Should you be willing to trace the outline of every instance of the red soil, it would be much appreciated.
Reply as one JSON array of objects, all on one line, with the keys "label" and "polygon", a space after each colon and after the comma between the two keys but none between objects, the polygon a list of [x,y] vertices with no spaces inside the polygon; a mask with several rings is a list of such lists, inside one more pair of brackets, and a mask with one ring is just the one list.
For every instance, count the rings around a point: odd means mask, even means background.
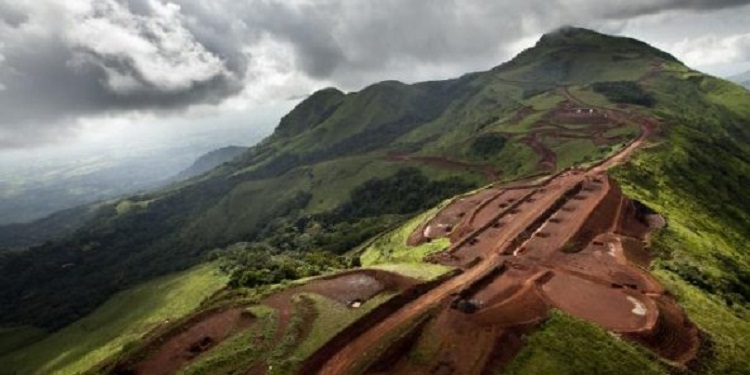
[{"label": "red soil", "polygon": [[152,343],[152,351],[146,358],[134,364],[124,364],[117,366],[113,373],[132,374],[166,375],[174,373],[191,362],[201,354],[207,351],[231,335],[248,327],[255,319],[252,314],[240,307],[198,316],[190,321],[182,332],[170,337],[164,342]]},{"label": "red soil", "polygon": [[[416,280],[389,272],[376,270],[356,270],[329,276],[323,277],[299,286],[274,294],[262,303],[278,311],[278,321],[276,331],[270,347],[274,346],[282,340],[286,334],[291,317],[295,312],[292,298],[296,295],[303,293],[309,293],[318,294],[348,306],[355,301],[365,304],[372,298],[386,291],[396,292],[406,290],[420,283]],[[249,374],[262,374],[266,372],[268,366],[262,361],[252,368]],[[309,332],[305,332],[296,338],[297,342],[303,340]],[[305,327],[312,328],[313,324],[311,320]]]},{"label": "red soil", "polygon": [[[155,336],[154,340],[144,345],[137,355],[115,365],[112,374],[174,374],[201,355],[231,336],[249,328],[255,320],[254,316],[243,308],[236,307],[220,310],[212,310],[201,312],[181,322],[166,335]],[[265,299],[262,303],[276,310],[278,314],[277,325],[270,347],[276,345],[287,333],[289,323],[293,314],[302,314],[304,319],[311,323],[302,325],[309,329],[299,333],[294,339],[299,343],[306,337],[313,325],[312,321],[317,317],[317,312],[311,304],[303,301],[302,311],[296,307],[291,298],[302,293],[319,294],[347,306],[355,300],[365,305],[368,300],[386,291],[399,292],[415,287],[420,281],[389,272],[376,270],[355,270],[335,275],[322,277],[307,283],[274,294]],[[250,374],[265,373],[268,366],[262,361],[249,370]]]},{"label": "red soil", "polygon": [[[548,143],[556,144],[554,140],[567,139],[585,139],[590,140],[596,145],[602,147],[610,146],[628,140],[626,135],[605,136],[605,133],[613,129],[621,128],[632,122],[640,123],[644,135],[648,136],[658,125],[652,119],[621,109],[615,109],[593,106],[579,100],[569,92],[567,87],[562,87],[559,92],[567,99],[555,108],[549,111],[538,121],[530,126],[530,130],[519,139],[531,148],[539,157],[536,168],[541,171],[553,171],[557,169],[557,155],[549,148]],[[488,181],[497,181],[501,175],[496,168],[490,165],[475,164],[438,157],[425,157],[402,154],[390,154],[386,158],[393,161],[407,162],[411,161],[423,163],[445,169],[472,170],[482,173],[486,176]],[[522,107],[509,122],[516,124],[537,111],[530,107]],[[641,79],[647,79],[661,71],[661,64],[655,64],[652,70]],[[499,133],[509,137],[518,136],[510,133]]]},{"label": "red soil", "polygon": [[617,332],[629,332],[638,331],[648,326],[649,319],[654,319],[658,313],[654,302],[648,298],[632,295],[625,290],[619,289],[560,272],[542,287],[553,306],[579,318],[594,322],[610,330]]},{"label": "red soil", "polygon": [[555,170],[557,165],[556,161],[557,161],[556,155],[543,144],[543,135],[538,131],[532,131],[525,137],[521,140],[528,145],[533,151],[539,155],[540,159],[537,164],[537,168],[541,170]]},{"label": "red soil", "polygon": [[[558,174],[539,184],[508,189],[496,188],[481,191],[474,197],[454,202],[418,230],[409,243],[416,244],[434,236],[446,236],[446,230],[433,232],[432,227],[450,227],[452,246],[444,252],[431,256],[430,261],[457,267],[464,271],[400,307],[394,307],[390,314],[377,322],[370,322],[344,346],[328,355],[327,361],[305,369],[324,374],[347,374],[355,368],[369,368],[371,373],[433,374],[480,374],[491,366],[496,369],[512,358],[522,345],[519,333],[529,331],[546,319],[550,308],[556,308],[641,343],[677,366],[684,366],[696,358],[700,343],[697,329],[659,283],[645,271],[650,259],[643,242],[656,221],[650,219],[625,197],[605,173],[608,168],[623,161],[659,126],[657,121],[620,110],[607,110],[606,118],[615,122],[636,121],[641,124],[642,135],[617,154],[586,171],[569,170]],[[406,331],[418,318],[430,321],[403,340],[386,339],[389,333]],[[378,355],[367,350],[376,347],[390,348]],[[531,144],[541,145],[537,132],[528,140]],[[572,105],[582,105],[565,90]],[[539,152],[552,158],[541,146]]]},{"label": "red soil", "polygon": [[411,246],[416,246],[430,240],[449,236],[455,227],[466,218],[466,215],[471,213],[478,206],[486,200],[495,196],[502,191],[489,188],[481,190],[478,192],[467,197],[460,197],[454,200],[445,208],[438,213],[435,217],[421,225],[412,233],[406,243]]}]

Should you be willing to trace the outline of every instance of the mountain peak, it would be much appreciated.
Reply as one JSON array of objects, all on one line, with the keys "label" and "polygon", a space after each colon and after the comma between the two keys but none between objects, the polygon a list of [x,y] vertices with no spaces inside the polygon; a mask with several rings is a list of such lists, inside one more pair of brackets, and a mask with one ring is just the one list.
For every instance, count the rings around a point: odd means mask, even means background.
[{"label": "mountain peak", "polygon": [[315,92],[301,102],[288,114],[282,118],[275,133],[282,136],[292,136],[317,125],[335,110],[341,103],[345,95],[342,91],[332,87],[328,87]]},{"label": "mountain peak", "polygon": [[607,38],[612,38],[612,36],[599,33],[593,30],[571,26],[564,26],[550,32],[544,34],[539,40],[538,45],[553,44],[575,44],[599,42]]},{"label": "mountain peak", "polygon": [[564,26],[542,36],[536,46],[539,47],[556,47],[595,48],[603,52],[630,53],[636,53],[646,56],[652,56],[666,61],[679,62],[675,57],[644,42],[633,38],[604,34],[593,30],[571,26]]},{"label": "mountain peak", "polygon": [[525,66],[542,65],[545,72],[564,72],[569,66],[581,63],[585,65],[599,60],[601,67],[606,62],[617,60],[640,60],[644,62],[659,60],[666,62],[681,63],[675,57],[644,42],[632,38],[603,34],[593,30],[570,26],[565,26],[543,35],[534,46],[525,50],[510,61],[494,69],[496,71],[501,70],[517,69]]}]

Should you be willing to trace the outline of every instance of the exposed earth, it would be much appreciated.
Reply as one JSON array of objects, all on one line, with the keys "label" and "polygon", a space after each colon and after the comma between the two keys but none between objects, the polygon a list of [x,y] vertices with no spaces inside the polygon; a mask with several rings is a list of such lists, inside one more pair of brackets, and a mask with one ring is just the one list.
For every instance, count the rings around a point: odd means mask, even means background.
[{"label": "exposed earth", "polygon": [[[659,122],[620,110],[573,107],[578,101],[563,88],[568,101],[564,105],[574,117],[585,112],[596,125],[602,117],[616,121],[635,120],[641,125],[641,135],[618,153],[586,170],[570,169],[538,182],[522,183],[507,187],[491,187],[454,201],[411,235],[409,245],[416,245],[442,237],[449,237],[452,243],[448,250],[433,255],[429,261],[459,268],[463,272],[410,302],[350,341],[347,345],[334,353],[323,347],[317,354],[325,358],[317,368],[305,367],[305,373],[338,374],[354,373],[365,369],[365,373],[440,374],[478,374],[500,368],[520,350],[523,344],[521,337],[543,322],[552,308],[595,323],[612,332],[642,344],[678,367],[684,367],[696,358],[700,345],[699,332],[664,288],[646,271],[650,256],[644,249],[644,241],[655,223],[661,222],[655,213],[623,196],[616,184],[607,176],[606,170],[626,158],[656,130]],[[431,358],[414,361],[407,354],[429,341]],[[542,156],[542,164],[554,166],[554,156],[542,146],[535,148]],[[534,145],[540,133],[532,133],[529,143]],[[383,347],[387,349],[368,353],[368,349]]]},{"label": "exposed earth", "polygon": [[[542,116],[522,138],[539,157],[537,169],[553,175],[489,187],[455,199],[411,234],[406,244],[414,247],[439,238],[449,238],[451,247],[428,257],[426,261],[456,268],[457,272],[434,282],[425,283],[384,271],[356,270],[318,279],[273,294],[261,302],[279,314],[271,345],[283,341],[295,310],[293,298],[304,293],[318,294],[354,310],[386,291],[397,296],[365,314],[328,340],[299,366],[299,374],[480,374],[501,369],[524,347],[524,337],[546,320],[554,308],[641,344],[678,368],[687,368],[697,357],[700,346],[699,331],[671,296],[647,270],[651,257],[644,247],[652,230],[664,225],[664,219],[646,207],[625,197],[614,181],[607,176],[607,169],[625,160],[660,128],[660,121],[625,108],[594,107],[579,100],[563,86],[557,91],[566,99]],[[257,317],[241,307],[232,307],[196,315],[170,336],[147,344],[139,354],[113,366],[115,374],[167,374],[176,372],[225,339],[253,325]],[[550,145],[555,138],[590,138],[596,145],[609,146],[626,141],[626,135],[606,136],[607,131],[637,124],[641,135],[597,164],[557,171],[557,158]],[[497,180],[501,173],[490,166],[423,156],[393,154],[388,157],[395,162],[418,162],[448,169],[463,168],[482,172],[488,180]],[[262,360],[247,370],[249,374],[264,374],[271,368]],[[427,345],[426,357],[416,361],[407,354]],[[523,107],[511,121],[520,121],[535,110]],[[295,340],[301,343],[310,331],[297,332]],[[314,321],[315,310],[310,308],[303,318]]]},{"label": "exposed earth", "polygon": [[[256,319],[251,312],[241,307],[229,307],[196,314],[171,332],[153,337],[138,353],[113,366],[111,373],[120,374],[172,374],[185,367],[198,357],[234,334],[249,328]],[[296,312],[293,298],[308,293],[326,297],[350,308],[358,308],[377,295],[387,292],[401,292],[417,285],[419,281],[388,272],[373,270],[357,270],[326,277],[322,277],[301,285],[291,287],[276,293],[263,300],[262,304],[275,310],[277,315],[277,322],[270,346],[277,345],[284,337],[288,330],[291,317]],[[257,363],[248,373],[264,373],[268,366],[263,363]],[[311,327],[313,309],[306,309],[307,313],[305,327]],[[298,332],[295,339],[301,342],[309,332]]]}]

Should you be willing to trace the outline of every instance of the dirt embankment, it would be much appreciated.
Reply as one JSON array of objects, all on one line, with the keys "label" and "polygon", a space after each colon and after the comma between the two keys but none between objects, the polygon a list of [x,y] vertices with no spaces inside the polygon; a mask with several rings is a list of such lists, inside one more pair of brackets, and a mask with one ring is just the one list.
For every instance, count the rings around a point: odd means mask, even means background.
[{"label": "dirt embankment", "polygon": [[176,327],[168,334],[153,339],[142,348],[139,352],[130,359],[120,363],[114,367],[111,373],[120,375],[131,374],[143,374],[166,375],[174,373],[236,332],[246,329],[254,322],[255,318],[251,313],[242,308],[231,308],[229,309],[211,310],[200,313]]},{"label": "dirt embankment", "polygon": [[[479,374],[488,368],[501,366],[512,358],[522,346],[521,334],[528,333],[545,320],[550,309],[556,308],[639,342],[678,367],[689,365],[696,357],[700,343],[697,329],[659,283],[646,271],[650,258],[644,247],[644,239],[657,221],[648,219],[649,213],[627,198],[606,175],[606,169],[628,158],[658,126],[658,121],[616,111],[606,113],[609,120],[641,122],[642,135],[614,156],[585,171],[575,170],[564,171],[536,185],[513,189],[493,188],[455,202],[418,229],[415,243],[432,238],[448,236],[454,244],[446,251],[430,257],[430,261],[458,267],[463,273],[431,289],[420,296],[359,329],[344,345],[316,359],[308,370],[329,374],[345,374],[355,369],[368,368],[367,373],[442,374]],[[418,329],[409,329],[409,323],[426,320]],[[365,348],[383,348],[373,353]],[[590,121],[598,126],[602,121]]]},{"label": "dirt embankment", "polygon": [[[163,334],[155,335],[133,354],[113,365],[106,372],[125,375],[148,374],[174,374],[231,336],[242,332],[252,326],[256,319],[245,307],[238,306],[203,311],[179,322]],[[301,314],[306,323],[302,325],[304,329],[296,333],[295,342],[302,342],[308,334],[317,316],[314,306],[310,301],[302,301],[302,310],[293,301],[293,297],[303,293],[318,294],[347,306],[355,302],[362,304],[384,292],[400,292],[413,289],[420,285],[420,281],[389,272],[369,270],[354,270],[319,278],[304,284],[273,294],[261,302],[277,312],[277,325],[269,347],[275,346],[287,336],[292,315]],[[262,360],[249,370],[250,373],[265,373],[267,366]]]},{"label": "dirt embankment", "polygon": [[[523,345],[517,333],[529,332],[546,318],[551,308],[556,308],[639,342],[678,366],[686,366],[696,358],[700,343],[697,329],[655,279],[641,268],[648,259],[644,255],[642,238],[624,237],[616,232],[645,234],[643,221],[630,217],[636,213],[632,204],[606,176],[581,174],[581,182],[550,186],[540,195],[533,197],[546,203],[534,209],[523,207],[539,215],[505,247],[488,240],[485,232],[471,234],[474,248],[485,242],[482,253],[471,253],[482,258],[479,264],[465,264],[467,271],[500,255],[502,262],[476,276],[461,289],[447,296],[442,309],[419,333],[426,340],[412,339],[398,343],[402,357],[394,357],[392,350],[372,361],[369,373],[426,374],[430,373],[479,374],[490,365],[496,369],[511,359]],[[425,355],[424,341],[431,341],[431,358],[415,363],[410,352]],[[543,197],[551,191],[558,190],[553,199]],[[462,246],[454,246],[448,252],[461,252]],[[435,257],[450,262],[456,258]]]}]

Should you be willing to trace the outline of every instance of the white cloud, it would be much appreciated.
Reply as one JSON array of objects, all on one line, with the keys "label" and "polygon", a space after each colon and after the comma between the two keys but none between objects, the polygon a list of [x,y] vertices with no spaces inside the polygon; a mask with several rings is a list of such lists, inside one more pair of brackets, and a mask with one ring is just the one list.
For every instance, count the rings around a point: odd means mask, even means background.
[{"label": "white cloud", "polygon": [[684,39],[667,48],[669,48],[676,55],[681,57],[685,63],[692,66],[699,67],[723,64],[739,63],[745,61],[750,60],[750,33],[744,34],[721,36],[713,34],[693,39]]},{"label": "white cloud", "polygon": [[0,42],[0,91],[4,91],[8,88],[3,84],[2,80],[4,73],[3,67],[3,63],[5,60],[5,56],[3,55],[4,43]]},{"label": "white cloud", "polygon": [[[189,90],[194,83],[207,81],[222,74],[230,74],[225,68],[222,61],[196,41],[191,33],[184,27],[179,5],[157,1],[149,1],[154,14],[148,16],[134,15],[123,5],[112,0],[99,0],[87,11],[73,16],[66,35],[72,46],[82,52],[78,52],[79,61],[96,63],[103,67],[107,74],[107,83],[112,90],[119,93],[126,93],[139,89],[148,89],[152,87],[168,91]],[[127,69],[122,69],[120,65],[122,61],[128,61]]]}]

